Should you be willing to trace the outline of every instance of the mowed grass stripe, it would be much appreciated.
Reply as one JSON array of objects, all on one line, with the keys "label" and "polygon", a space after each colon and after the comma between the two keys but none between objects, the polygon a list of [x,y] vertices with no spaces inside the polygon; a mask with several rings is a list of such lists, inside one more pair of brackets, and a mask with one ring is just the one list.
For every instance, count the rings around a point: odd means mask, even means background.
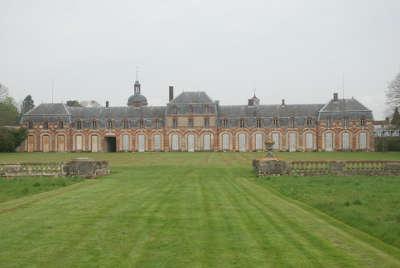
[{"label": "mowed grass stripe", "polygon": [[[261,202],[267,204],[268,207],[272,204],[280,204],[274,208],[275,212],[281,210],[280,215],[291,215],[291,223],[297,222],[304,228],[303,233],[306,232],[313,233],[321,238],[323,238],[342,252],[340,258],[346,258],[351,257],[354,263],[361,266],[386,267],[400,267],[400,260],[394,256],[392,256],[368,243],[365,242],[348,232],[331,224],[311,211],[307,211],[287,199],[281,198],[275,194],[247,179],[241,178],[236,179],[244,189],[248,189],[251,194]],[[350,264],[349,259],[348,258],[344,264]],[[285,222],[283,218],[281,222]]]},{"label": "mowed grass stripe", "polygon": [[[0,250],[0,263],[13,263],[7,254],[8,251],[12,251],[21,252],[17,262],[26,263],[34,262],[41,263],[45,266],[51,263],[67,262],[71,261],[76,263],[77,260],[84,261],[73,256],[81,254],[86,258],[90,258],[96,246],[100,241],[96,241],[99,235],[105,231],[101,229],[93,229],[96,223],[102,219],[112,209],[124,204],[125,199],[121,199],[121,191],[125,190],[132,192],[139,201],[143,194],[154,195],[154,190],[161,186],[156,184],[169,182],[166,180],[140,181],[135,181],[135,187],[119,187],[117,181],[106,179],[95,184],[90,188],[84,191],[79,189],[74,192],[68,192],[54,200],[50,199],[45,203],[36,203],[32,210],[29,218],[24,217],[25,209],[17,211],[10,217],[4,218],[0,218],[0,225],[2,225],[2,244],[5,250]],[[76,246],[81,241],[94,238],[93,245],[82,252]],[[93,237],[87,237],[91,230],[95,233]],[[48,255],[48,258],[41,260],[41,255]],[[101,246],[105,247],[108,245],[109,241],[103,241],[107,243]],[[7,236],[8,232],[14,236]],[[9,229],[4,232],[5,226]],[[111,224],[117,223],[113,220]]]}]

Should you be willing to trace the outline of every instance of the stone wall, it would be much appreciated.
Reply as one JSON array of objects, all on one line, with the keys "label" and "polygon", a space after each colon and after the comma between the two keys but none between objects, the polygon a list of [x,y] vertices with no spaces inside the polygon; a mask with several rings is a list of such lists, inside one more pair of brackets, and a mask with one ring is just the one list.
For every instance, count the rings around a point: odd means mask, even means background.
[{"label": "stone wall", "polygon": [[80,176],[88,178],[93,178],[109,174],[110,170],[107,161],[101,161],[93,160],[85,158],[80,158],[64,163],[27,163],[5,164],[0,164],[0,177],[5,177],[9,178],[16,177],[49,176]]},{"label": "stone wall", "polygon": [[282,175],[305,176],[333,175],[342,176],[364,175],[369,176],[400,176],[400,161],[287,161],[275,159],[265,159],[253,160],[253,166],[255,171],[258,176],[277,176]]}]

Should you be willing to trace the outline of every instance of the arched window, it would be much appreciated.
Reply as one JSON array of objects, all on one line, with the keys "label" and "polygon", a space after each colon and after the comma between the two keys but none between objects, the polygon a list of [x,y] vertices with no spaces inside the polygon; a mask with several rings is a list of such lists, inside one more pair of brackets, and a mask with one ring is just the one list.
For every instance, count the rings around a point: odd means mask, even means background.
[{"label": "arched window", "polygon": [[33,129],[33,122],[32,121],[28,121],[28,129]]}]

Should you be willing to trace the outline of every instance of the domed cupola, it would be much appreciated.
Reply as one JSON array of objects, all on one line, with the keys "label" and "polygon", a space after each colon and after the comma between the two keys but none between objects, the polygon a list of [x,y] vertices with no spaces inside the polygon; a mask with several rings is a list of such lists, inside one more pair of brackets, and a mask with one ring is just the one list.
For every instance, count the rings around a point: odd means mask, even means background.
[{"label": "domed cupola", "polygon": [[127,105],[130,106],[134,107],[138,107],[147,106],[148,104],[147,100],[145,96],[141,95],[141,85],[137,79],[134,84],[134,95],[132,95],[129,97]]}]

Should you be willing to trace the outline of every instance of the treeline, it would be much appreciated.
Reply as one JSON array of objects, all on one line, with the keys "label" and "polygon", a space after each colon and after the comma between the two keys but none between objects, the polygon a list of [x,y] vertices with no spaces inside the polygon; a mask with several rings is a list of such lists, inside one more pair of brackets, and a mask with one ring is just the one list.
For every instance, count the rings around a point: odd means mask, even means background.
[{"label": "treeline", "polygon": [[26,138],[27,134],[27,130],[23,128],[19,127],[19,122],[23,113],[25,113],[28,109],[32,109],[34,106],[33,101],[31,96],[29,95],[25,98],[21,106],[21,109],[19,110],[16,103],[13,98],[9,96],[8,89],[4,85],[0,84],[0,152],[12,152],[16,150],[22,143]]}]

